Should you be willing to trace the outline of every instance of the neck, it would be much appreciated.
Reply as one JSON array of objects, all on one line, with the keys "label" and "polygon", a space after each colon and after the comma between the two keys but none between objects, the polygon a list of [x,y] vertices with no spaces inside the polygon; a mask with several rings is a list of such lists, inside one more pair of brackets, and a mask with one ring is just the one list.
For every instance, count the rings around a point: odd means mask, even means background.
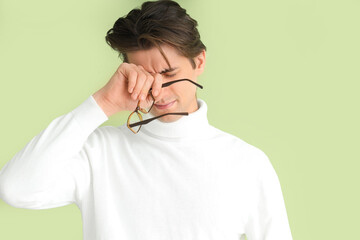
[{"label": "neck", "polygon": [[[189,115],[185,116],[179,116],[180,118],[178,120],[170,122],[163,122],[160,120],[161,118],[153,120],[153,121],[145,125],[143,125],[140,131],[148,135],[166,140],[176,140],[194,138],[203,138],[208,136],[210,126],[207,117],[207,104],[201,99],[197,99],[197,104],[198,108],[194,111],[189,113]],[[143,115],[143,119],[147,119],[155,116],[150,113]]]}]

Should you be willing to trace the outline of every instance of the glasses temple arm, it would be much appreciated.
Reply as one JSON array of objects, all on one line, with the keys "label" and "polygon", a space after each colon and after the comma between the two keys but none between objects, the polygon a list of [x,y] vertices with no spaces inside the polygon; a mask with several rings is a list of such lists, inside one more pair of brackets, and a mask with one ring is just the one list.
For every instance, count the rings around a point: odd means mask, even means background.
[{"label": "glasses temple arm", "polygon": [[[162,88],[165,87],[166,87],[174,83],[181,81],[188,81],[194,84],[198,87],[202,89],[203,89],[203,86],[189,79],[178,79],[180,80],[175,80],[170,82],[164,83],[162,84]],[[150,93],[152,89],[152,86],[149,90]]]},{"label": "glasses temple arm", "polygon": [[186,112],[181,112],[179,113],[168,113],[155,117],[151,118],[138,122],[131,124],[129,124],[130,127],[134,127],[139,125],[143,125],[148,123],[158,118],[168,115],[188,115],[188,113]]}]

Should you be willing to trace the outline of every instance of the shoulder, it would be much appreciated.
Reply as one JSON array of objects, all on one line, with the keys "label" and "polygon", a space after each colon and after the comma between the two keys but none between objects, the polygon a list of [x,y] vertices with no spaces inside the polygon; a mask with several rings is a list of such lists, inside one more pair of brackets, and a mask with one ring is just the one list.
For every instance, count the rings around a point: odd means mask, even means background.
[{"label": "shoulder", "polygon": [[235,145],[239,148],[245,153],[256,156],[260,157],[264,157],[265,153],[262,150],[255,146],[247,142],[243,139],[233,134],[226,132],[215,127],[211,125],[210,126],[214,134],[212,139],[222,141],[225,143],[229,144],[233,144]]},{"label": "shoulder", "polygon": [[269,158],[265,152],[258,147],[249,143],[243,139],[235,135],[211,126],[214,133],[213,139],[221,142],[225,149],[231,149],[232,153],[237,155],[236,157],[251,168],[260,168],[265,166],[269,164],[270,162]]},{"label": "shoulder", "polygon": [[212,131],[212,136],[211,140],[217,141],[221,141],[225,146],[231,146],[235,145],[238,147],[247,147],[245,146],[249,144],[242,139],[232,134],[219,129],[211,125],[209,125],[210,127],[210,131]]}]

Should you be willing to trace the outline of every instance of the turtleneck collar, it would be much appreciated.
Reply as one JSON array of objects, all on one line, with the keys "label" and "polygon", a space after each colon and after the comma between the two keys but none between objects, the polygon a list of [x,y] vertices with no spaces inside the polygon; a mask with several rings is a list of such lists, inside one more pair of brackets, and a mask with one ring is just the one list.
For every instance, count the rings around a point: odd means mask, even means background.
[{"label": "turtleneck collar", "polygon": [[[142,126],[140,132],[154,137],[159,138],[166,140],[173,140],[193,138],[199,138],[203,139],[209,136],[210,131],[210,126],[207,117],[207,105],[205,101],[198,98],[197,101],[199,108],[194,112],[190,113],[186,116],[182,116],[181,118],[176,121],[172,122],[161,122],[158,118],[149,123]],[[142,115],[144,120],[155,116],[150,113]]]}]

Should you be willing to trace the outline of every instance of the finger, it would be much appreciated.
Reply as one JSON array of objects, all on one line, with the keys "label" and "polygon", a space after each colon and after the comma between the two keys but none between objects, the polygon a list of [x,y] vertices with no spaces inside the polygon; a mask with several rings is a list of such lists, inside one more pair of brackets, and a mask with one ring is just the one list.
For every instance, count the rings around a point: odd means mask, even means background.
[{"label": "finger", "polygon": [[139,98],[141,100],[145,100],[145,99],[149,94],[149,90],[152,85],[154,81],[154,77],[149,73],[145,73],[147,77],[145,82],[144,83],[143,87],[141,91],[141,94]]},{"label": "finger", "polygon": [[138,73],[137,72],[135,67],[137,66],[135,64],[127,63],[126,63],[125,62],[121,64],[118,70],[125,78],[127,82],[128,93],[129,91],[130,95],[133,91],[136,84],[136,81]]},{"label": "finger", "polygon": [[154,77],[154,82],[152,86],[152,93],[154,97],[158,96],[160,93],[162,88],[163,78],[162,80],[162,75],[158,73],[156,73]]},{"label": "finger", "polygon": [[130,94],[133,93],[134,87],[135,89],[136,82],[138,75],[137,71],[133,70],[130,70],[128,76],[128,91]]},{"label": "finger", "polygon": [[[148,95],[149,90],[153,81],[153,76],[147,71],[146,71],[142,65],[137,65],[138,69],[144,74],[145,74],[147,78],[146,79],[144,83],[143,87],[140,93],[139,99],[142,100],[144,100]],[[150,84],[150,86],[148,85]],[[149,82],[150,80],[150,83]]]},{"label": "finger", "polygon": [[142,89],[147,77],[146,76],[143,72],[138,69],[137,70],[137,75],[136,84],[135,86],[131,97],[135,100],[138,99],[140,93]]}]

